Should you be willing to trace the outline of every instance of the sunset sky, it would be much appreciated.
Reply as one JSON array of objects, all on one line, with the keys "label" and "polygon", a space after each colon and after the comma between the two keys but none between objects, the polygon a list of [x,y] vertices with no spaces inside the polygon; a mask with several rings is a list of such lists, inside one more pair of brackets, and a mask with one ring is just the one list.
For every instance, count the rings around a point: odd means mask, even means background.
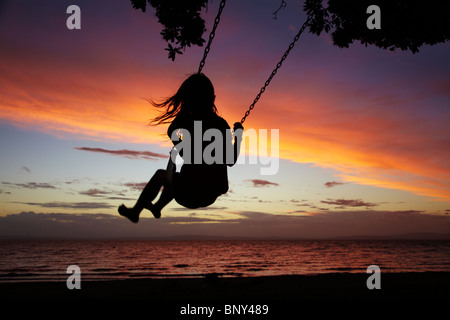
[{"label": "sunset sky", "polygon": [[[253,150],[244,151],[241,163],[229,169],[230,191],[210,207],[200,210],[188,210],[173,202],[164,210],[160,220],[153,219],[147,210],[139,224],[133,224],[117,214],[119,204],[133,205],[141,189],[157,169],[165,168],[170,147],[165,126],[148,126],[149,121],[158,114],[146,99],[161,99],[173,94],[185,78],[197,70],[205,48],[192,47],[172,61],[167,58],[166,44],[160,35],[162,27],[154,16],[154,9],[143,13],[132,8],[130,1],[13,0],[0,2],[0,236],[107,237],[201,235],[316,238],[344,236],[419,233],[450,233],[450,43],[422,47],[417,54],[399,51],[391,52],[355,43],[345,50],[334,46],[329,35],[304,34],[244,124],[248,132],[279,130],[279,169],[274,175],[261,175],[261,168],[274,159],[256,157],[258,163],[249,163]],[[216,107],[230,125],[240,120],[304,21],[303,1],[287,1],[287,8],[280,11],[276,20],[271,16],[280,4],[279,0],[250,1],[228,1],[203,72],[213,81],[216,93]],[[68,30],[66,8],[73,3],[81,8],[81,30]],[[219,3],[209,2],[208,11],[202,11],[207,27],[204,39],[208,37]]]}]

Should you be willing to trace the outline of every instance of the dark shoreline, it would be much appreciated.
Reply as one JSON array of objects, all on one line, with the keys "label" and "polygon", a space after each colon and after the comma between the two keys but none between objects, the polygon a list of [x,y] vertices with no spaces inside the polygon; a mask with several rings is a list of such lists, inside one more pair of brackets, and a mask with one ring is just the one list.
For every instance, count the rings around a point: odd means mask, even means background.
[{"label": "dark shoreline", "polygon": [[370,274],[362,273],[339,273],[312,275],[297,275],[223,278],[212,276],[201,278],[179,278],[90,281],[81,279],[81,289],[69,290],[66,285],[66,281],[56,282],[30,282],[0,283],[0,297],[2,301],[16,301],[31,300],[35,301],[52,300],[104,301],[111,300],[141,300],[164,303],[171,302],[186,303],[200,301],[218,302],[227,301],[281,302],[286,301],[329,300],[443,300],[450,301],[450,272],[419,272],[415,273],[381,273],[381,289],[368,289],[366,283]]}]

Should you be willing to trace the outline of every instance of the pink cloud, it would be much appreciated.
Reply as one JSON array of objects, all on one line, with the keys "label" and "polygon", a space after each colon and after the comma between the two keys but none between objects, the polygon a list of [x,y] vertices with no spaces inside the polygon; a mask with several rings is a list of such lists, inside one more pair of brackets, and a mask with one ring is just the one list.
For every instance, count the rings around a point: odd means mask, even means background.
[{"label": "pink cloud", "polygon": [[277,183],[271,182],[266,180],[256,179],[251,179],[253,180],[249,180],[253,185],[255,187],[273,186],[279,186],[279,184]]},{"label": "pink cloud", "polygon": [[101,153],[119,156],[121,156],[132,159],[142,159],[153,160],[166,159],[170,156],[163,154],[156,153],[149,151],[139,151],[123,149],[119,150],[109,150],[101,148],[95,148],[82,147],[74,149],[78,150],[92,152],[97,153]]}]

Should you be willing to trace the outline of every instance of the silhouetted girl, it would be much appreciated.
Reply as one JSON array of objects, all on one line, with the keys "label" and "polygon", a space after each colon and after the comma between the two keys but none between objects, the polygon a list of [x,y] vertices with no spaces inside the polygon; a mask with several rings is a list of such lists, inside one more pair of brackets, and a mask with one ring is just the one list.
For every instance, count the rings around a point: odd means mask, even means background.
[{"label": "silhouetted girl", "polygon": [[[243,126],[238,122],[234,124],[234,144],[229,125],[226,121],[217,114],[217,110],[214,104],[215,98],[214,88],[210,80],[203,74],[193,74],[185,80],[175,95],[160,103],[152,103],[157,107],[164,108],[165,112],[152,121],[156,124],[170,123],[167,133],[174,145],[168,165],[166,170],[158,169],[145,187],[133,208],[128,208],[122,204],[119,208],[119,213],[134,222],[138,222],[141,211],[145,208],[151,211],[155,218],[160,218],[162,209],[174,198],[180,205],[190,208],[206,207],[214,203],[217,198],[228,191],[228,184],[227,167],[235,164],[239,154]],[[184,162],[181,168],[180,172],[176,172],[175,157],[178,151]],[[220,131],[222,138],[216,136],[205,138],[204,134],[208,130],[216,133]],[[209,159],[199,158],[199,154],[203,155],[205,150],[206,155],[213,155]],[[161,195],[156,202],[152,203],[161,189]],[[216,148],[211,148],[213,143]],[[210,159],[215,159],[212,164]],[[219,144],[222,148],[217,148]]]}]

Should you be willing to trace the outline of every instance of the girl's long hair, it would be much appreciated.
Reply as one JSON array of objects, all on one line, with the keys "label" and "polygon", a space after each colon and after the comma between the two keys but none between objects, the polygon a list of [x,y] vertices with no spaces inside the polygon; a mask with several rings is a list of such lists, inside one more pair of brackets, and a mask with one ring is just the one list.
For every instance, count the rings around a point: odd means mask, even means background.
[{"label": "girl's long hair", "polygon": [[170,123],[178,114],[203,115],[207,114],[211,112],[217,114],[217,109],[214,104],[215,98],[214,87],[208,77],[201,73],[193,74],[186,79],[175,94],[159,103],[151,102],[154,107],[164,109],[162,114],[152,120],[151,124],[156,125]]}]

